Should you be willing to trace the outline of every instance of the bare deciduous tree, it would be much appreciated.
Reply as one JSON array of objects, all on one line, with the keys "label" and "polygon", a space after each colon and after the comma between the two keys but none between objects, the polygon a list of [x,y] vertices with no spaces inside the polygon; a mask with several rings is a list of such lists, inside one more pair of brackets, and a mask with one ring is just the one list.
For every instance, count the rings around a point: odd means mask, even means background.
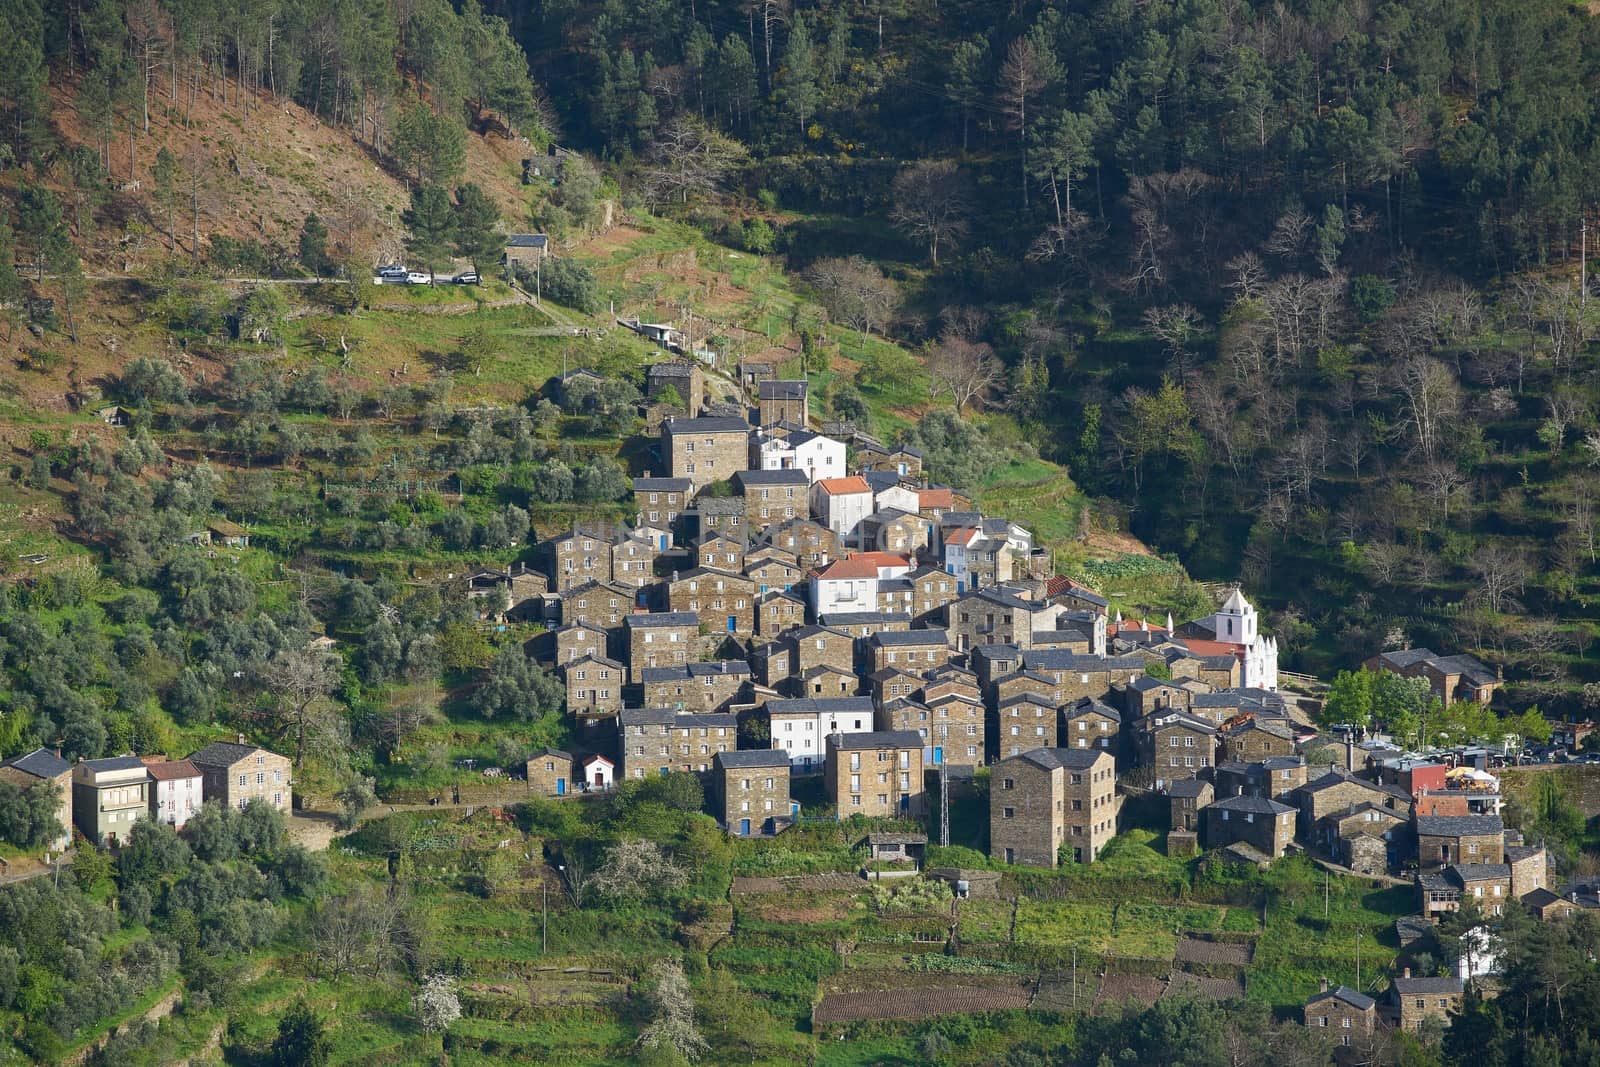
[{"label": "bare deciduous tree", "polygon": [[1396,364],[1388,379],[1405,400],[1405,408],[1416,448],[1429,463],[1435,458],[1443,430],[1459,411],[1461,398],[1460,386],[1451,370],[1437,359],[1419,354]]},{"label": "bare deciduous tree", "polygon": [[820,300],[832,319],[853,329],[862,337],[886,326],[899,302],[899,292],[896,284],[862,256],[856,255],[848,259],[834,258],[820,260],[811,267],[808,273],[809,278],[818,291]]},{"label": "bare deciduous tree", "polygon": [[1479,549],[1470,560],[1470,568],[1480,581],[1476,594],[1490,611],[1497,613],[1517,607],[1511,593],[1523,589],[1528,573],[1528,563],[1522,555],[1502,545],[1488,544]]},{"label": "bare deciduous tree", "polygon": [[988,344],[969,340],[963,337],[948,334],[928,352],[927,365],[936,390],[949,391],[959,413],[1003,379],[1003,368]]},{"label": "bare deciduous tree", "polygon": [[926,242],[931,264],[937,268],[941,244],[957,240],[967,232],[967,215],[971,206],[971,178],[952,161],[922,161],[900,172],[893,182],[894,206],[890,214],[891,221],[909,236]]},{"label": "bare deciduous tree", "polygon": [[326,698],[339,682],[341,662],[337,656],[325,651],[307,648],[282,651],[264,668],[264,680],[277,697],[281,708],[281,727],[295,736],[295,768],[303,768],[307,735],[326,733],[333,724],[333,712]]},{"label": "bare deciduous tree", "polygon": [[1029,108],[1037,96],[1060,76],[1059,65],[1044,45],[1028,37],[1021,37],[1011,42],[999,76],[1001,106],[1008,126],[1018,132],[1021,156],[1023,207],[1028,205],[1028,178],[1027,143]]},{"label": "bare deciduous tree", "polygon": [[645,199],[652,208],[670,202],[686,204],[693,198],[712,194],[718,190],[728,175],[748,153],[739,142],[715,131],[693,116],[681,116],[659,132],[649,151],[650,164],[643,173]]}]

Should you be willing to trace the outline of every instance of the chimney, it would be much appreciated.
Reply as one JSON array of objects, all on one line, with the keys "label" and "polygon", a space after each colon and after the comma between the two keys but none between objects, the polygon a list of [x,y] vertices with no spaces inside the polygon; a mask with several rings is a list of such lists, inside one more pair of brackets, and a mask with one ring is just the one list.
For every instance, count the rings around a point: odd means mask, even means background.
[{"label": "chimney", "polygon": [[241,745],[246,744],[246,739],[244,734],[238,733],[236,735],[237,743]]},{"label": "chimney", "polygon": [[1320,978],[1319,985],[1320,992],[1324,993],[1328,992],[1329,984],[1328,980],[1325,976]]},{"label": "chimney", "polygon": [[1411,979],[1411,970],[1408,966],[1403,969],[1403,978],[1407,979]]}]

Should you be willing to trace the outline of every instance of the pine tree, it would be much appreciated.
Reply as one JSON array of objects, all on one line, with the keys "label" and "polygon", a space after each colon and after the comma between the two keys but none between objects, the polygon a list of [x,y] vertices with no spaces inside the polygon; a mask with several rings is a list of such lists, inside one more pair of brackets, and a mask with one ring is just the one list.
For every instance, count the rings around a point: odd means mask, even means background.
[{"label": "pine tree", "polygon": [[500,219],[499,209],[477,184],[468,183],[457,189],[454,213],[454,242],[457,255],[467,258],[481,277],[483,266],[496,260],[503,247],[503,241],[496,228]]},{"label": "pine tree", "polygon": [[796,123],[801,136],[805,137],[808,121],[816,109],[818,96],[817,75],[817,63],[808,25],[803,15],[795,14],[788,43],[784,51],[782,67],[782,96],[786,115]]},{"label": "pine tree", "polygon": [[431,281],[436,267],[447,261],[455,234],[455,216],[449,194],[441,187],[433,184],[413,189],[410,206],[402,217],[409,231],[406,241],[407,250],[428,269]]}]

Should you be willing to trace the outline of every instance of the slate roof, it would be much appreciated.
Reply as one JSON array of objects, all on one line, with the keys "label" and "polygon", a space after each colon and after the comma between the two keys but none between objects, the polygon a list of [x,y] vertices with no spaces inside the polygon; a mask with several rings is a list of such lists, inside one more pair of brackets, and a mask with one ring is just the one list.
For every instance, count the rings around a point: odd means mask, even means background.
[{"label": "slate roof", "polygon": [[662,430],[669,435],[713,433],[748,433],[751,427],[744,418],[708,416],[687,419],[679,419],[663,422]]},{"label": "slate roof", "polygon": [[842,750],[866,750],[886,748],[922,749],[923,745],[923,738],[915,730],[901,730],[897,731],[873,731],[850,733],[834,733],[828,735],[827,745]]},{"label": "slate roof", "polygon": [[1511,876],[1509,864],[1474,863],[1476,864],[1454,864],[1454,870],[1463,883],[1479,881],[1491,881],[1495,880],[1508,881]]},{"label": "slate roof", "polygon": [[94,772],[104,772],[137,769],[144,770],[147,766],[136,756],[124,755],[97,759],[81,761],[80,765]]},{"label": "slate roof", "polygon": [[[909,613],[899,612],[862,611],[860,612],[840,612],[828,613],[818,618],[824,626],[835,628],[851,625],[876,624],[909,623],[911,618]],[[881,636],[892,631],[881,631],[871,636]],[[884,583],[880,582],[880,590]]]},{"label": "slate roof", "polygon": [[1336,988],[1314,995],[1305,1002],[1307,1007],[1326,999],[1337,999],[1362,1012],[1372,1010],[1377,1002],[1371,997],[1342,985]]},{"label": "slate roof", "polygon": [[1083,697],[1073,704],[1063,708],[1063,714],[1067,719],[1092,712],[1120,722],[1123,717],[1121,710],[1091,697]]},{"label": "slate roof", "polygon": [[1014,758],[1024,759],[1046,770],[1061,768],[1080,771],[1090,768],[1105,753],[1098,749],[1043,748],[1023,752]]},{"label": "slate roof", "polygon": [[1461,979],[1452,977],[1417,977],[1415,978],[1394,978],[1392,985],[1393,990],[1402,996],[1420,994],[1458,994],[1463,992],[1463,983]]},{"label": "slate roof", "polygon": [[3,766],[15,768],[35,777],[53,779],[72,769],[70,763],[44,748],[38,748],[33,751],[6,761]]},{"label": "slate roof", "polygon": [[633,479],[633,488],[635,492],[688,492],[692,487],[691,479],[684,478],[661,477],[645,477]]},{"label": "slate roof", "polygon": [[1249,796],[1235,796],[1215,801],[1211,807],[1219,810],[1276,816],[1296,811],[1292,807],[1266,798]]},{"label": "slate roof", "polygon": [[573,758],[571,754],[566,751],[548,748],[544,748],[528,754],[527,761],[548,757],[569,761]]},{"label": "slate roof", "polygon": [[806,380],[792,380],[766,379],[758,382],[758,398],[762,400],[801,400],[807,397],[810,383]]},{"label": "slate roof", "polygon": [[1192,778],[1174,781],[1169,783],[1167,792],[1170,797],[1196,799],[1207,790],[1211,788],[1211,784],[1201,779]]},{"label": "slate roof", "polygon": [[189,757],[189,761],[198,767],[207,767],[228,768],[257,751],[257,746],[219,741],[207,745]]},{"label": "slate roof", "polygon": [[698,614],[691,612],[655,612],[630,614],[624,617],[624,626],[634,629],[679,626],[698,627],[699,622]]},{"label": "slate roof", "polygon": [[1023,653],[1023,662],[1028,669],[1092,672],[1101,672],[1113,670],[1138,670],[1143,668],[1146,659],[1137,655],[1105,657],[1074,653],[1066,649],[1048,648],[1032,650]]},{"label": "slate roof", "polygon": [[544,234],[514,234],[507,236],[506,247],[531,248],[545,248],[548,243],[548,236]]},{"label": "slate roof", "polygon": [[869,640],[874,644],[887,647],[895,647],[933,645],[948,645],[948,632],[941,628],[926,628],[901,631],[886,631],[875,634]]},{"label": "slate roof", "polygon": [[804,714],[872,714],[875,709],[871,697],[834,697],[830,698],[799,698],[768,700],[765,705],[769,715]]},{"label": "slate roof", "polygon": [[749,470],[736,472],[731,479],[739,486],[780,486],[784,485],[809,486],[810,482],[806,471],[798,468],[772,470]]},{"label": "slate roof", "polygon": [[1418,836],[1471,836],[1498,835],[1504,832],[1503,820],[1498,815],[1466,815],[1462,816],[1417,816],[1416,821]]},{"label": "slate roof", "polygon": [[761,768],[788,768],[790,764],[789,752],[781,749],[756,749],[740,750],[716,753],[713,760],[714,764],[720,767],[732,769]]}]

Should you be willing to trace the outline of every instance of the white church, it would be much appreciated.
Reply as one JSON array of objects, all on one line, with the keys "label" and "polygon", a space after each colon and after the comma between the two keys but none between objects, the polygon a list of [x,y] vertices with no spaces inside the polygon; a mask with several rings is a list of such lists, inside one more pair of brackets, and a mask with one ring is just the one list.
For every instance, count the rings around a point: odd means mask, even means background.
[{"label": "white church", "polygon": [[1236,587],[1220,608],[1209,618],[1194,621],[1183,629],[1191,634],[1233,647],[1242,664],[1241,687],[1274,690],[1278,689],[1278,648],[1275,638],[1259,634],[1257,611]]}]

